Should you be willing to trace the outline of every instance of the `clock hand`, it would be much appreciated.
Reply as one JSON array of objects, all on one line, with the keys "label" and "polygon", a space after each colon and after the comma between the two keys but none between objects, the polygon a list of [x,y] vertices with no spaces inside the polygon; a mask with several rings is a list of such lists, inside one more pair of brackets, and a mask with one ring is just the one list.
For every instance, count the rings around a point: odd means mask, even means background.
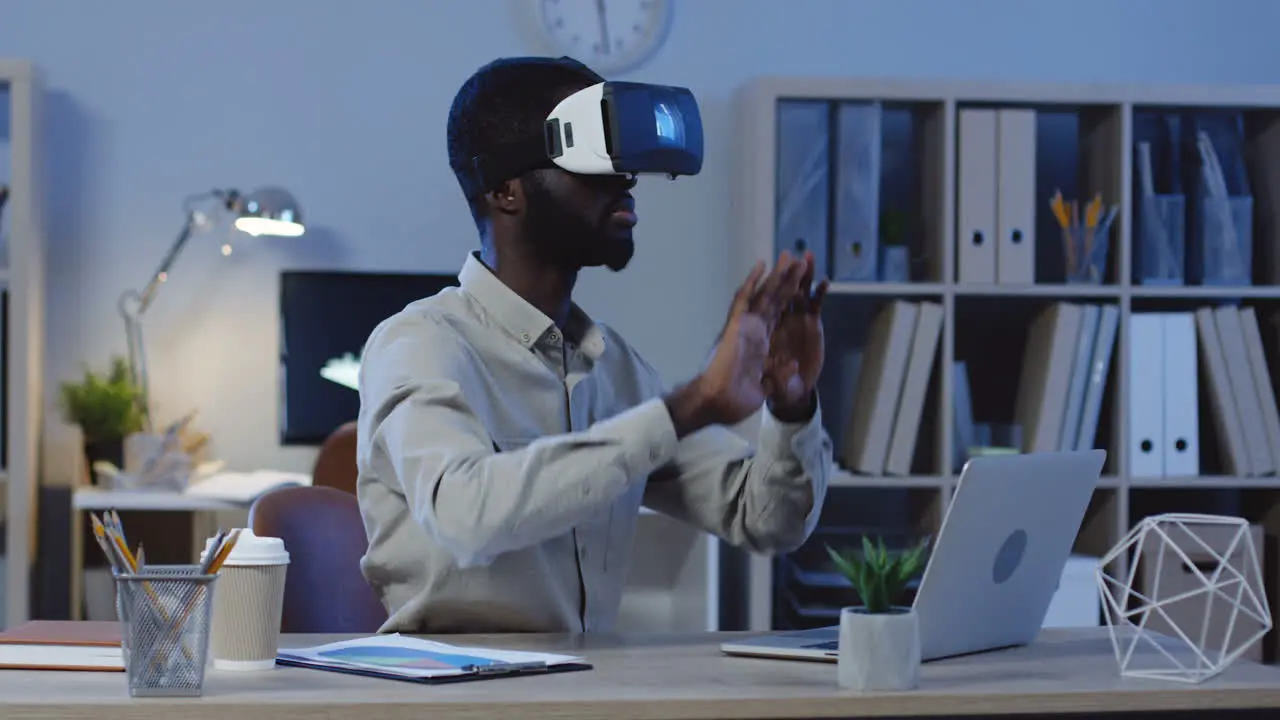
[{"label": "clock hand", "polygon": [[610,53],[610,46],[607,25],[605,4],[604,0],[596,0],[602,44],[602,52],[606,54]]}]

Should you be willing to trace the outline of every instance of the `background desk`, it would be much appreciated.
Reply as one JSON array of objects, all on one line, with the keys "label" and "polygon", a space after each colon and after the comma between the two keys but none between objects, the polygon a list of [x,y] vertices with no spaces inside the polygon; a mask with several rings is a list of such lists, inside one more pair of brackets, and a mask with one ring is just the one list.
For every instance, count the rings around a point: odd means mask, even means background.
[{"label": "background desk", "polygon": [[[1280,669],[1242,662],[1202,686],[1119,678],[1105,630],[1048,630],[1035,646],[925,664],[920,690],[904,694],[858,695],[837,688],[835,664],[727,657],[717,651],[722,634],[698,634],[643,637],[591,636],[492,636],[449,639],[456,642],[581,654],[596,666],[592,671],[432,686],[292,668],[244,674],[208,671],[204,697],[193,699],[128,699],[123,674],[0,671],[0,716],[7,720],[285,720],[346,719],[410,720],[460,718],[757,718],[999,716],[1107,717],[1151,711],[1198,711],[1209,718],[1239,717],[1238,711],[1263,710],[1259,717],[1280,717]],[[340,638],[296,636],[284,638],[285,646],[308,645]]]},{"label": "background desk", "polygon": [[117,490],[107,490],[96,488],[85,487],[76,489],[73,498],[73,507],[79,511],[100,511],[114,509],[121,511],[146,511],[211,512],[248,509],[249,503],[236,503],[228,501],[173,492]]},{"label": "background desk", "polygon": [[[188,517],[181,522],[166,524],[179,527],[183,537],[175,538],[175,545],[181,547],[183,554],[193,556],[202,549],[205,538],[212,536],[219,525],[219,513],[238,512],[236,521],[227,525],[243,525],[250,503],[240,503],[167,491],[122,491],[80,486],[72,494],[72,515],[70,525],[70,542],[71,562],[69,587],[71,619],[82,619],[85,597],[85,546],[90,545],[89,552],[98,552],[96,545],[86,542],[88,524],[85,517],[87,510],[98,513],[112,509],[125,513],[153,513],[184,514]],[[153,558],[164,549],[148,542],[148,556]],[[109,606],[111,596],[109,591],[105,596]],[[104,573],[104,582],[110,583],[109,576]],[[126,520],[126,531],[131,524]]]}]

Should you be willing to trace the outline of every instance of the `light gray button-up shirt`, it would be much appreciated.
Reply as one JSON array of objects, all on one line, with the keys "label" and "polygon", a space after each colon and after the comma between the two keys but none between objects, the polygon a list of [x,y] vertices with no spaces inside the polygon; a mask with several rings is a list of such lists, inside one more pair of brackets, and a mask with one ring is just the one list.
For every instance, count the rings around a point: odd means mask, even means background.
[{"label": "light gray button-up shirt", "polygon": [[815,527],[832,469],[832,447],[818,413],[806,424],[784,424],[765,411],[755,448],[728,428],[713,426],[678,440],[665,402],[659,374],[610,328],[593,322],[575,306],[564,330],[502,283],[473,253],[459,274],[461,286],[413,303],[375,328],[364,349],[359,381],[358,496],[370,543],[361,569],[390,612],[384,632],[561,632],[609,630],[615,622],[628,569],[635,525],[642,504],[758,552],[786,551],[800,545]]}]

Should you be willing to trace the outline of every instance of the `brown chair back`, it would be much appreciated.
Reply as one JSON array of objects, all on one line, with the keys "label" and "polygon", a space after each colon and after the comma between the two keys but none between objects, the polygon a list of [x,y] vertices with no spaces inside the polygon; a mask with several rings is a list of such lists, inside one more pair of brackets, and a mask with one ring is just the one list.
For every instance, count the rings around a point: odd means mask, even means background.
[{"label": "brown chair back", "polygon": [[387,618],[386,611],[361,573],[359,562],[368,546],[356,496],[330,487],[287,487],[267,493],[255,501],[250,509],[249,524],[256,535],[282,538],[291,557],[287,572],[281,629],[285,633],[341,633],[374,634]]},{"label": "brown chair back", "polygon": [[356,456],[357,434],[357,422],[351,421],[336,428],[326,439],[318,452],[313,470],[313,486],[336,488],[354,495],[356,491],[357,469]]}]

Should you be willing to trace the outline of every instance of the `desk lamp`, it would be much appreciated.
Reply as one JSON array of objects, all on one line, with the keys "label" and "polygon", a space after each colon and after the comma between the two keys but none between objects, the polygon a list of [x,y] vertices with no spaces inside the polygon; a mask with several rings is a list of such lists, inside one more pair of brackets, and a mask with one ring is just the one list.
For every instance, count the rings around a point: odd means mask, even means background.
[{"label": "desk lamp", "polygon": [[[184,203],[186,215],[184,223],[176,238],[148,283],[141,291],[127,290],[119,299],[118,308],[125,323],[131,379],[139,390],[141,409],[147,431],[152,430],[147,369],[142,334],[141,319],[152,303],[159,288],[167,279],[174,262],[196,230],[208,227],[212,218],[195,206],[198,202],[213,200],[220,211],[234,215],[235,228],[252,236],[272,236],[295,237],[304,233],[302,212],[295,198],[287,191],[277,187],[264,187],[246,196],[235,190],[214,190],[189,196]],[[223,245],[223,255],[230,254],[230,245]]]}]

